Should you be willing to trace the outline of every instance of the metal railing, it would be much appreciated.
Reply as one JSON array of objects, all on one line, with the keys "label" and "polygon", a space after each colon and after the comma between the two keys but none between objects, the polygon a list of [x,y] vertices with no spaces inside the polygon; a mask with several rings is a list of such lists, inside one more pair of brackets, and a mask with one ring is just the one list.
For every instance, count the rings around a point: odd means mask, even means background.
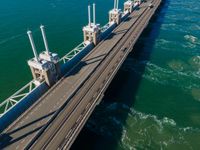
[{"label": "metal railing", "polygon": [[60,63],[61,62],[64,64],[68,61],[75,57],[75,56],[79,54],[79,52],[80,52],[88,45],[83,42],[80,44],[68,53],[60,59]]},{"label": "metal railing", "polygon": [[[11,96],[5,100],[1,103],[0,104],[0,118],[7,112],[11,109],[18,103],[23,99],[35,89],[39,86],[34,83],[34,80],[31,81],[23,87],[16,92]],[[83,42],[80,44],[71,51],[64,56],[60,59],[60,63],[61,61],[63,64],[67,62],[77,55],[88,45]]]},{"label": "metal railing", "polygon": [[[18,103],[23,99],[35,89],[40,85],[35,85],[33,80],[31,81],[15,93],[11,96],[5,100],[1,103],[0,104],[0,118],[7,112],[11,109]],[[69,61],[77,55],[85,48],[89,45],[83,42],[76,47],[68,53],[62,57],[59,61],[62,64],[64,64]],[[108,23],[102,27],[100,28],[101,32],[102,33],[106,31],[112,24]]]},{"label": "metal railing", "polygon": [[0,104],[0,118],[7,112],[12,108],[19,102],[23,99],[29,94],[36,88],[40,85],[37,85],[33,82],[35,81],[31,81],[15,93]]},{"label": "metal railing", "polygon": [[[110,26],[110,23],[105,24],[103,27],[100,28],[101,32],[102,33],[106,31]],[[114,23],[114,22],[113,21],[113,23]]]},{"label": "metal railing", "polygon": [[[0,104],[0,118],[7,112],[11,109],[18,103],[27,96],[35,89],[39,86],[34,83],[34,80],[31,81],[15,93],[11,96],[2,102]],[[62,57],[59,61],[62,64],[64,64],[69,61],[77,55],[84,49],[89,45],[83,42],[80,44],[68,53]],[[105,32],[109,27],[113,25],[112,23],[108,23],[106,24],[100,28],[101,33]],[[123,13],[122,16],[123,17],[127,14]]]}]

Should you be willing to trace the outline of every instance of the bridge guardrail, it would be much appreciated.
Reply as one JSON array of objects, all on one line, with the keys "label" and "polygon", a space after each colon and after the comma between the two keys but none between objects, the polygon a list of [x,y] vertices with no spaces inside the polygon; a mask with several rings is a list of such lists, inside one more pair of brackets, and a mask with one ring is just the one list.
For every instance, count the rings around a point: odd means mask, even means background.
[{"label": "bridge guardrail", "polygon": [[[21,88],[11,96],[2,102],[0,104],[0,118],[16,105],[18,103],[28,95],[35,89],[39,86],[34,83],[34,80],[31,81],[27,84]],[[64,64],[73,58],[81,52],[81,51],[88,45],[83,42],[80,44],[68,53],[62,57],[59,61],[63,64]]]},{"label": "bridge guardrail", "polygon": [[36,85],[33,80],[31,81],[23,87],[16,92],[11,96],[4,101],[0,104],[0,118],[13,107],[20,101],[23,99],[34,90],[34,89],[38,87],[40,85]]},{"label": "bridge guardrail", "polygon": [[[11,96],[2,102],[0,104],[0,118],[16,105],[18,103],[27,96],[35,89],[39,86],[34,83],[34,80],[31,81],[16,92]],[[59,61],[61,64],[61,65],[66,63],[72,59],[76,56],[89,45],[83,42],[76,47],[61,58]],[[111,27],[114,23],[113,21],[113,24],[108,23],[104,25],[104,26],[100,28],[101,32],[102,33],[103,33]]]},{"label": "bridge guardrail", "polygon": [[88,45],[83,42],[80,44],[68,53],[61,58],[60,61],[61,62],[64,64],[68,61],[70,60],[77,55],[78,55],[78,53],[82,51],[82,50]]}]

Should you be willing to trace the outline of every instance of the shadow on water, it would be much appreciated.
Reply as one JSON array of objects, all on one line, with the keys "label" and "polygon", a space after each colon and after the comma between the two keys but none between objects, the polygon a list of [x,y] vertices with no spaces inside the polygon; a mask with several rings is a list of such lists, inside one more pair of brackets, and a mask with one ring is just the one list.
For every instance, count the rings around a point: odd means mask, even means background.
[{"label": "shadow on water", "polygon": [[[126,124],[126,121],[130,112],[130,108],[135,106],[134,105],[138,89],[142,80],[142,76],[145,70],[146,64],[150,59],[151,54],[156,40],[159,35],[160,28],[165,18],[165,14],[169,4],[169,0],[164,0],[160,7],[152,18],[149,24],[142,34],[138,41],[135,45],[132,51],[115,77],[107,90],[103,99],[101,103],[95,110],[85,126],[74,143],[71,149],[73,150],[80,149],[94,150],[107,149],[111,150],[118,149],[118,145],[121,141],[123,128]],[[134,72],[126,68],[126,64],[134,66]],[[135,72],[142,72],[142,74],[138,74]],[[124,106],[129,109],[123,109]],[[113,106],[115,107],[113,110]],[[143,62],[145,63],[138,63]],[[117,105],[122,104],[124,105]]]}]

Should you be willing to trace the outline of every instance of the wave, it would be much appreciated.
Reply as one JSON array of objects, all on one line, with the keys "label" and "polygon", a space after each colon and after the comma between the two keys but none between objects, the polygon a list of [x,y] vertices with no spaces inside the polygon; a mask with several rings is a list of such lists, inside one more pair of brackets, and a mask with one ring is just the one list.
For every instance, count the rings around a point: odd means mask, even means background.
[{"label": "wave", "polygon": [[[157,65],[150,62],[146,62],[145,67],[145,73],[141,72],[138,68],[145,62],[138,62],[134,65],[124,65],[125,68],[133,71],[138,74],[142,75],[145,79],[162,84],[166,85],[167,84],[169,85],[180,86],[183,88],[187,88],[191,86],[192,85],[199,87],[200,87],[200,83],[198,86],[196,85],[198,84],[190,82],[192,77],[195,81],[200,79],[200,76],[198,76],[199,72],[199,70],[195,70],[193,67],[194,70],[189,69],[190,67],[190,65],[179,60],[172,60],[172,61],[168,63],[169,68],[163,68]],[[182,83],[184,80],[185,84]]]},{"label": "wave", "polygon": [[188,65],[190,64],[183,62],[185,61],[177,60],[173,60],[169,62],[168,65],[170,69],[164,68],[162,68],[154,64],[148,63],[146,68],[147,72],[147,73],[144,74],[144,77],[153,81],[157,81],[158,83],[170,85],[177,87],[179,87],[186,90],[190,90],[193,88],[200,88],[200,81],[199,70],[196,66],[192,65]]},{"label": "wave", "polygon": [[[179,32],[178,35],[180,32],[184,33],[188,33],[186,32],[187,30],[188,32],[189,28],[194,28],[197,27],[192,24],[193,23],[189,23],[186,25],[181,23],[181,20],[180,23],[177,23],[175,17],[173,20],[170,16],[168,19],[170,20],[169,23],[165,23],[161,25],[161,30],[172,32],[176,33],[174,32]],[[170,23],[173,22],[175,23]]]},{"label": "wave", "polygon": [[[100,111],[97,111],[95,116],[87,122],[87,127],[91,130],[96,134],[104,137],[116,139],[117,138],[119,140],[118,145],[121,149],[159,149],[176,146],[184,145],[186,148],[194,146],[193,140],[200,140],[200,129],[188,126],[189,127],[179,127],[174,119],[166,117],[158,118],[156,115],[148,114],[138,111],[122,103],[116,103],[102,104],[104,105],[99,107],[101,107]],[[128,116],[125,122],[121,120],[120,116],[122,112],[127,112]],[[118,133],[116,132],[120,132],[120,138]]]},{"label": "wave", "polygon": [[7,43],[7,42],[18,38],[24,35],[25,34],[17,34],[19,35],[15,35],[1,41],[0,40],[0,45]]},{"label": "wave", "polygon": [[158,47],[167,46],[165,45],[171,44],[175,44],[175,42],[173,41],[169,41],[165,39],[158,39],[157,41],[156,39],[156,44],[158,44]]},{"label": "wave", "polygon": [[[156,115],[147,114],[131,109],[131,116],[138,119],[136,119],[136,123],[127,127],[123,129],[121,141],[121,144],[124,149],[140,148],[145,149],[151,148],[152,149],[157,149],[177,147],[181,147],[183,144],[186,149],[195,147],[196,145],[191,141],[194,140],[200,139],[200,129],[191,127],[184,127],[182,128],[177,126],[176,122],[174,120],[167,117],[161,118],[163,119],[158,119]],[[131,137],[130,135],[131,132]],[[134,139],[132,138],[135,137]],[[192,139],[187,139],[190,138]]]},{"label": "wave", "polygon": [[196,37],[192,35],[186,35],[184,36],[185,40],[186,40],[191,43],[194,44],[200,45],[200,40]]},{"label": "wave", "polygon": [[136,109],[131,108],[130,111],[131,109],[130,114],[133,118],[134,117],[136,116],[138,120],[145,120],[150,119],[154,121],[157,125],[159,125],[160,128],[163,128],[164,125],[175,126],[176,126],[176,122],[172,119],[165,117],[161,119],[158,119],[157,116],[149,114],[147,114],[134,110]]},{"label": "wave", "polygon": [[173,28],[177,26],[175,23],[163,23],[161,26],[162,31],[163,30],[167,30]]},{"label": "wave", "polygon": [[182,44],[182,47],[185,48],[189,48],[191,50],[197,48],[197,45],[189,42]]},{"label": "wave", "polygon": [[[101,116],[104,117],[104,113],[108,114],[109,117],[108,117],[113,124],[114,122],[114,125],[120,126],[124,125],[123,124],[118,117],[117,119],[117,117],[115,113],[114,115],[113,112],[122,111],[128,112],[128,117],[132,122],[133,120],[136,122],[141,121],[147,121],[151,120],[161,129],[162,129],[167,126],[174,127],[179,130],[182,131],[192,131],[199,132],[200,134],[200,128],[186,127],[178,127],[176,121],[172,119],[167,117],[162,117],[164,118],[158,119],[158,117],[156,115],[148,114],[138,111],[133,108],[128,106],[128,105],[121,103],[113,102],[115,103],[106,103],[102,104],[102,111],[98,111],[103,115]],[[130,123],[130,125],[127,119],[126,123],[132,128],[134,126],[136,126],[136,123]],[[104,120],[105,119],[101,118],[100,120]],[[93,119],[92,123],[95,123]],[[150,126],[152,125],[150,124],[149,124]],[[139,122],[141,123],[143,122]],[[99,121],[99,118],[98,119]]]},{"label": "wave", "polygon": [[[200,88],[200,56],[195,56],[193,57],[192,57],[186,62],[179,60],[172,60],[166,64],[169,66],[164,68],[150,62],[146,61],[138,61],[129,59],[123,66],[122,69],[130,71],[132,71],[136,74],[143,77],[143,78],[156,84],[159,84],[165,86],[171,86],[179,88],[185,91],[190,94],[194,99],[200,101],[200,94],[193,89],[195,89],[199,90]],[[144,71],[140,69],[144,67],[145,67],[145,72],[142,72]]]},{"label": "wave", "polygon": [[194,68],[195,66],[197,70],[198,69],[200,68],[200,56],[193,56],[195,57],[191,57],[189,61],[189,64],[193,66]]},{"label": "wave", "polygon": [[187,43],[183,45],[183,47],[192,49],[197,48],[197,45],[199,49],[200,44],[200,40],[196,37],[192,35],[185,35],[184,38],[187,42]]}]

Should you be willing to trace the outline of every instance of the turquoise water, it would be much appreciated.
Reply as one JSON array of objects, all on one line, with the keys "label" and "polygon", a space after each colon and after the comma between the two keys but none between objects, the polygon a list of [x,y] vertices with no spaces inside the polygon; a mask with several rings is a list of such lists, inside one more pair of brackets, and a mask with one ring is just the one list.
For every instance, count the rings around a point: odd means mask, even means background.
[{"label": "turquoise water", "polygon": [[[33,31],[33,35],[36,45],[37,51],[39,52],[45,49],[42,40],[42,38],[39,27],[41,24],[45,25],[49,46],[51,51],[58,53],[60,57],[61,57],[82,42],[83,39],[82,34],[82,28],[87,22],[87,9],[88,1],[70,0],[72,1],[64,0],[50,0],[46,1],[40,0],[2,0],[0,7],[0,54],[1,52],[0,59],[1,70],[0,73],[0,101],[2,101],[6,98],[12,94],[18,89],[23,86],[32,79],[31,74],[29,68],[27,64],[27,60],[33,57],[33,55],[26,32],[29,29]],[[100,0],[96,0],[97,6],[97,21],[103,25],[107,22],[107,15],[108,10],[112,7],[112,0],[107,1],[105,6]]]},{"label": "turquoise water", "polygon": [[[102,103],[98,106],[73,146],[73,149],[119,149],[117,150],[142,149],[199,149],[200,145],[200,50],[200,0],[165,0],[160,10],[156,14],[134,48],[134,50],[123,65],[106,93]],[[31,29],[36,42],[36,46],[39,52],[44,49],[39,29],[40,23],[45,25],[50,48],[62,56],[82,41],[82,26],[87,23],[87,7],[88,1],[68,0],[50,0],[46,1],[38,0],[18,0],[14,1],[8,0],[2,0],[0,7],[0,18],[1,22],[0,27],[0,63],[1,67],[0,76],[0,99],[4,99],[26,83],[32,78],[28,67],[26,61],[33,56],[26,33],[27,29]],[[104,1],[100,0],[95,0],[97,7],[97,21],[104,25],[107,21],[108,11],[112,6],[113,0]],[[119,3],[122,7],[123,0]]]}]

